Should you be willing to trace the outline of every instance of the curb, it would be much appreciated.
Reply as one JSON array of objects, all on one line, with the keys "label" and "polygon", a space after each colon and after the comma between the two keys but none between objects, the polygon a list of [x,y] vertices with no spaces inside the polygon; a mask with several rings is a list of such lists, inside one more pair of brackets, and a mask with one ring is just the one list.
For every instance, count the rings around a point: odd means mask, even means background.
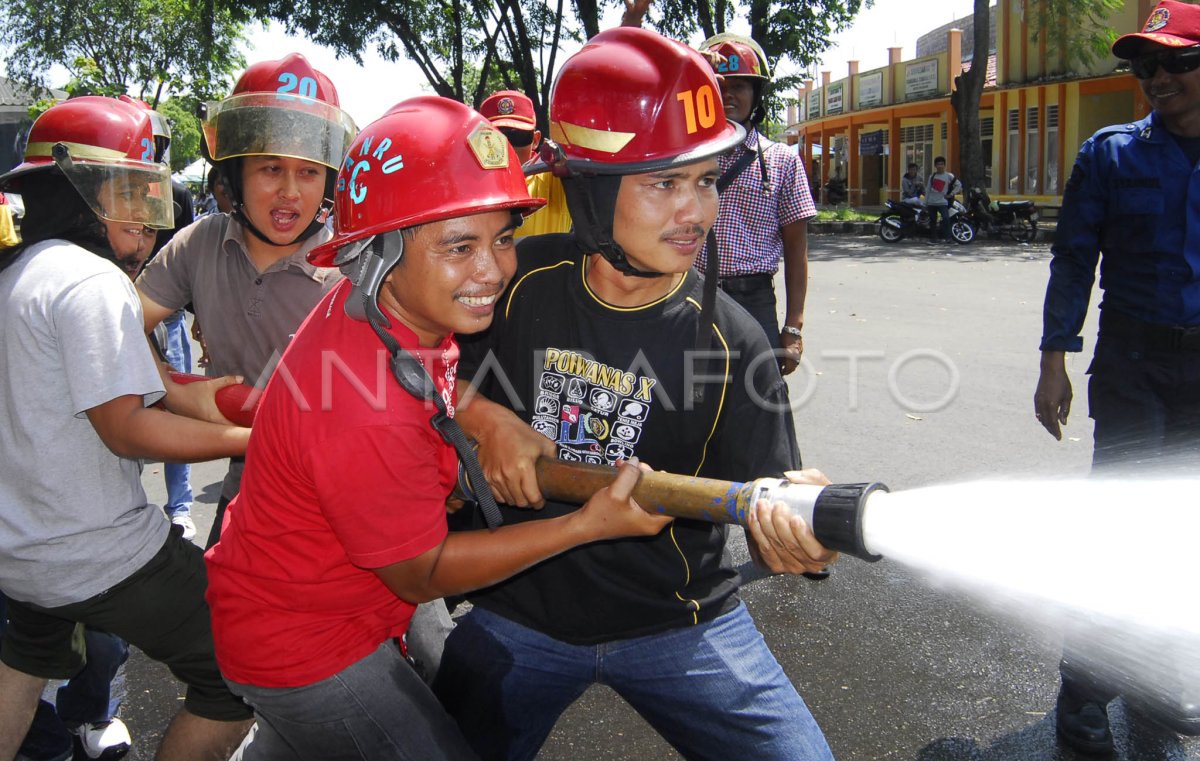
[{"label": "curb", "polygon": [[[807,228],[809,234],[828,235],[877,236],[877,222],[873,221],[866,222],[858,221],[810,221]],[[1053,241],[1055,229],[1055,225],[1040,223],[1034,241],[1048,243]],[[996,240],[1004,240],[999,238],[992,238]]]}]

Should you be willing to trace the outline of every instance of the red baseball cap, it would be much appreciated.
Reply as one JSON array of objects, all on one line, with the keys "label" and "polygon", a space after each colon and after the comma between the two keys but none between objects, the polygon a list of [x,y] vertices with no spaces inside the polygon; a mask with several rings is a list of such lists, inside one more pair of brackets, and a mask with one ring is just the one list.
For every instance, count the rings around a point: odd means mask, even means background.
[{"label": "red baseball cap", "polygon": [[1115,41],[1112,48],[1113,54],[1119,58],[1126,59],[1134,58],[1145,52],[1145,43],[1174,48],[1200,45],[1200,6],[1175,0],[1161,0],[1148,17],[1140,33],[1125,34]]},{"label": "red baseball cap", "polygon": [[532,101],[524,94],[518,91],[508,90],[503,90],[492,94],[480,105],[479,112],[496,126],[510,128],[532,132],[536,127],[536,120]]}]

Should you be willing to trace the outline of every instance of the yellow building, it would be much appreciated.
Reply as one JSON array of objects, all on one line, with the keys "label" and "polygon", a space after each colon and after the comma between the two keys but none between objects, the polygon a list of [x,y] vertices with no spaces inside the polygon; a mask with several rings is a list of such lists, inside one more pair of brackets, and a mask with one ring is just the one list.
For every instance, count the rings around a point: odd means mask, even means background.
[{"label": "yellow building", "polygon": [[[1029,0],[999,0],[990,12],[997,48],[987,59],[989,70],[979,110],[985,163],[988,167],[992,199],[1030,198],[1045,206],[1059,206],[1065,181],[1080,144],[1102,126],[1140,119],[1150,111],[1135,80],[1118,59],[1108,56],[1088,67],[1065,62],[1059,52],[1031,27]],[[815,189],[834,176],[847,179],[851,206],[880,205],[886,198],[898,199],[901,176],[910,162],[919,164],[922,177],[929,176],[934,156],[945,155],[952,171],[958,172],[959,137],[956,118],[949,97],[955,77],[962,71],[962,30],[949,29],[943,51],[902,62],[900,48],[890,48],[887,66],[859,73],[857,60],[848,62],[847,77],[831,82],[831,72],[823,72],[819,88],[806,81],[786,132],[788,142],[797,143]],[[1137,31],[1154,6],[1154,0],[1128,2],[1106,23],[1120,34]]]}]

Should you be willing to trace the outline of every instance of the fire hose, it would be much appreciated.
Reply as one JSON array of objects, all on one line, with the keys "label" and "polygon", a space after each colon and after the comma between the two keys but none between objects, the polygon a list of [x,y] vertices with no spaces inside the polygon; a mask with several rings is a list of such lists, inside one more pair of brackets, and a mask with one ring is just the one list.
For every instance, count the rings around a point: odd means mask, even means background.
[{"label": "fire hose", "polygon": [[[246,384],[232,384],[217,390],[215,396],[216,405],[221,414],[233,424],[247,428],[252,425],[257,408],[258,398],[256,389]],[[214,379],[198,375],[172,371],[168,373],[172,381],[178,384],[188,384],[198,382],[207,382]]]},{"label": "fire hose", "polygon": [[[887,491],[887,487],[879,483],[840,484],[823,486],[793,483],[785,479],[761,478],[743,483],[687,476],[658,471],[643,471],[631,495],[646,512],[714,523],[747,524],[750,511],[759,499],[783,502],[793,514],[800,515],[812,529],[817,539],[827,548],[871,562],[878,561],[882,556],[871,551],[864,536],[863,517],[872,498]],[[581,504],[614,480],[617,472],[613,467],[563,461],[542,456],[536,461],[536,475],[539,488],[544,496],[557,501]],[[468,500],[474,493],[461,468],[457,493]]]},{"label": "fire hose", "polygon": [[[735,482],[681,475],[658,471],[642,471],[632,493],[634,499],[646,512],[713,523],[747,524],[749,512],[759,499],[783,502],[793,514],[800,515],[812,529],[817,539],[827,548],[872,562],[883,557],[871,550],[864,535],[863,517],[872,498],[889,490],[880,483],[837,484],[824,486],[794,483],[781,478],[761,478],[746,482]],[[546,497],[561,502],[582,504],[615,479],[617,470],[609,466],[569,462],[541,456],[535,465],[539,488]],[[219,389],[215,396],[219,412],[236,425],[251,426],[257,409],[256,389],[244,384],[234,384]],[[464,471],[461,467],[456,493],[460,497],[472,501],[474,493]],[[170,376],[175,383],[188,383],[211,380],[202,376],[172,372]]]}]

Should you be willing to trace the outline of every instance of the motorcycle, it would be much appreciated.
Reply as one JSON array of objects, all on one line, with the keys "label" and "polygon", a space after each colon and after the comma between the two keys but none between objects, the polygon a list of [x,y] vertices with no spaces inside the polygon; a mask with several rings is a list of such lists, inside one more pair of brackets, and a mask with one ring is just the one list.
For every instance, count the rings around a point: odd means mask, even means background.
[{"label": "motorcycle", "polygon": [[[877,221],[879,237],[886,242],[893,243],[912,235],[930,236],[930,215],[924,203],[915,198],[902,201],[886,200],[886,208]],[[970,243],[975,237],[975,228],[968,218],[966,206],[954,199],[948,207],[948,217],[947,228],[951,239],[960,245]]]},{"label": "motorcycle", "polygon": [[1008,236],[1018,242],[1029,242],[1036,238],[1038,214],[1034,201],[992,202],[986,191],[980,188],[972,188],[968,195],[969,217],[973,225],[981,232],[985,232],[993,237]]}]

